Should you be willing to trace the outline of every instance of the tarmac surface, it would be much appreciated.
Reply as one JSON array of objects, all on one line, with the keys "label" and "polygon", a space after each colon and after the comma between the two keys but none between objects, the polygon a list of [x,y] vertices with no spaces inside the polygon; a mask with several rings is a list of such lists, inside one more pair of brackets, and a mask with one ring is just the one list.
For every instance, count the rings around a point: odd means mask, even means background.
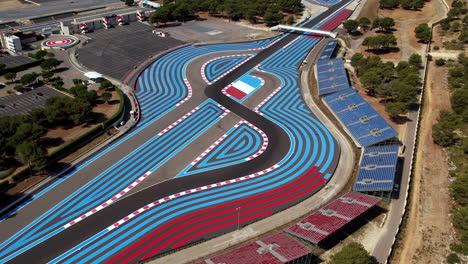
[{"label": "tarmac surface", "polygon": [[24,64],[33,61],[31,58],[24,56],[12,56],[8,54],[0,54],[0,64],[5,64],[6,68],[9,68]]},{"label": "tarmac surface", "polygon": [[15,94],[3,97],[0,97],[0,116],[12,116],[22,114],[26,114],[30,112],[33,108],[43,107],[47,99],[51,97],[58,96],[62,97],[66,95],[53,89],[43,86],[19,95]]},{"label": "tarmac surface", "polygon": [[[42,17],[55,14],[76,11],[83,10],[87,10],[99,7],[105,7],[109,5],[116,4],[121,4],[120,0],[82,0],[78,1],[74,0],[63,0],[49,1],[39,0],[41,3],[37,6],[15,9],[0,11],[0,22],[5,22],[37,17]],[[29,2],[35,2],[34,0]]]},{"label": "tarmac surface", "polygon": [[[205,89],[206,96],[214,100],[230,110],[236,115],[250,122],[266,133],[271,143],[263,154],[251,161],[224,169],[210,171],[198,174],[195,181],[192,177],[172,179],[147,188],[125,198],[102,210],[92,217],[85,219],[79,224],[66,229],[15,258],[12,263],[45,262],[60,254],[87,238],[127,215],[135,209],[144,206],[149,202],[176,192],[237,177],[240,170],[244,175],[267,168],[274,164],[285,155],[285,151],[289,149],[289,140],[283,129],[276,124],[254,112],[245,106],[230,99],[223,95],[220,90],[235,80],[288,43],[297,36],[290,34],[268,49],[261,51],[258,55],[217,82]],[[87,168],[84,170],[92,170],[92,175],[105,168],[117,158],[108,155],[109,159],[99,167]],[[310,24],[315,24],[340,6],[336,6],[325,13],[314,19]],[[150,134],[151,126],[144,129]],[[78,186],[68,186],[70,190]],[[120,147],[124,153],[129,151]],[[280,210],[286,208],[280,207],[274,210]],[[129,139],[138,141],[142,139]],[[27,224],[28,220],[22,223]],[[286,203],[286,207],[291,205]],[[67,241],[66,245],[62,241]],[[335,157],[335,161],[339,160]]]},{"label": "tarmac surface", "polygon": [[105,75],[121,80],[140,63],[149,57],[154,55],[169,48],[183,44],[185,42],[169,37],[159,37],[152,33],[153,27],[143,23],[138,22],[134,22],[127,25],[121,26],[116,26],[107,30],[102,29],[86,34],[89,39],[76,53],[79,61],[86,67]]}]

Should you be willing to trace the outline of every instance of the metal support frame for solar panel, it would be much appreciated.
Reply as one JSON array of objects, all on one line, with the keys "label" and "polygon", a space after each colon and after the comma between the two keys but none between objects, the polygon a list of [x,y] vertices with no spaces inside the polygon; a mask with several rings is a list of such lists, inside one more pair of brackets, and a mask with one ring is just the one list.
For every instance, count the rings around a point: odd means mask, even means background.
[{"label": "metal support frame for solar panel", "polygon": [[369,195],[375,196],[381,198],[387,202],[391,200],[393,191],[356,191],[356,192]]}]

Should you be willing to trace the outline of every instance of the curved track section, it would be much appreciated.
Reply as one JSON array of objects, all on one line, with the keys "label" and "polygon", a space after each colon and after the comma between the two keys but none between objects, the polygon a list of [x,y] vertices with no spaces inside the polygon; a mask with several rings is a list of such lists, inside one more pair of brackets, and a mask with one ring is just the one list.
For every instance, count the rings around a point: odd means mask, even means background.
[{"label": "curved track section", "polygon": [[[9,246],[15,245],[22,249],[11,254],[15,263],[49,262],[58,254],[63,254],[51,262],[71,263],[120,262],[133,262],[182,247],[196,241],[209,239],[278,212],[312,195],[328,180],[337,163],[337,145],[325,127],[317,121],[302,100],[298,84],[297,68],[307,52],[318,40],[290,34],[269,43],[273,48],[261,52],[242,67],[232,72],[205,90],[207,97],[213,99],[221,111],[230,111],[266,132],[271,143],[263,154],[245,163],[232,165],[227,169],[217,169],[197,174],[196,182],[189,177],[176,178],[140,191],[104,208],[92,217],[84,217],[79,225],[72,224],[66,228],[41,229],[31,232],[31,228],[27,228],[13,241],[9,239]],[[274,52],[273,56],[261,64],[260,69],[281,79],[282,84],[255,112],[223,95],[221,90],[258,63],[270,56]],[[152,100],[158,100],[151,91],[163,91],[172,87],[165,85],[160,87],[152,83],[142,92],[146,97],[144,104],[150,116],[157,118],[163,111],[151,112]],[[309,23],[315,23],[339,7],[330,10]],[[41,232],[33,243],[22,235],[29,232],[29,238]],[[184,85],[185,66],[182,66],[180,79]],[[160,75],[151,77],[155,83],[160,78],[172,78]],[[188,92],[181,92],[179,101],[185,100]],[[170,102],[167,107],[173,107]]]},{"label": "curved track section", "polygon": [[240,121],[231,129],[206,150],[186,168],[177,175],[177,177],[190,175],[210,170],[229,166],[251,160],[262,154],[266,149],[268,145],[268,138],[264,132],[246,121]]},{"label": "curved track section", "polygon": [[232,55],[219,57],[208,61],[202,66],[201,71],[202,76],[204,80],[207,84],[211,84],[215,82],[229,73],[235,69],[239,67],[248,60],[254,56],[253,54],[247,54],[245,55]]},{"label": "curved track section", "polygon": [[[218,187],[211,187],[194,194],[190,193],[170,200],[143,207],[129,222],[119,222],[118,228],[111,226],[96,237],[80,245],[81,251],[71,250],[65,263],[73,263],[74,261],[97,262],[108,260],[121,263],[132,262],[175,249],[190,243],[211,238],[237,228],[237,224],[242,226],[277,212],[312,195],[328,180],[336,164],[336,146],[334,140],[328,132],[313,116],[302,101],[297,82],[296,64],[301,62],[305,53],[318,41],[302,36],[293,44],[288,47],[289,56],[282,49],[264,64],[263,71],[270,71],[269,65],[277,64],[278,68],[271,72],[283,81],[282,85],[259,110],[263,115],[286,131],[291,143],[288,153],[273,169],[263,174]],[[213,91],[213,97],[232,110],[243,110],[232,101]],[[206,92],[214,90],[210,87]]]}]

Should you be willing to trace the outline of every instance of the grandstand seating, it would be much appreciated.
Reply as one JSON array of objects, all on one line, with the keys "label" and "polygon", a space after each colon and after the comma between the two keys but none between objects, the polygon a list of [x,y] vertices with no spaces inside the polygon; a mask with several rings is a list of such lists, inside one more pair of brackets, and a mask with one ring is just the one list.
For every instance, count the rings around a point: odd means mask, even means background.
[{"label": "grandstand seating", "polygon": [[310,215],[286,230],[286,232],[316,244],[329,236],[371,208],[380,201],[380,198],[357,193],[349,192],[324,207],[320,210]]},{"label": "grandstand seating", "polygon": [[397,145],[388,145],[384,146],[372,146],[366,148],[361,161],[360,168],[356,182],[353,189],[355,191],[390,191],[393,189],[399,146]]},{"label": "grandstand seating", "polygon": [[197,263],[198,264],[211,264],[215,263],[234,264],[280,264],[287,263],[311,253],[309,249],[292,239],[283,233],[278,233],[271,236],[254,242],[244,246],[214,257],[205,260]]},{"label": "grandstand seating", "polygon": [[335,59],[319,60],[317,63],[317,75],[319,90],[319,95],[323,95],[339,91],[344,89],[349,88],[349,83],[347,75],[344,67],[343,58],[337,58]]},{"label": "grandstand seating", "polygon": [[320,60],[327,59],[331,59],[332,56],[337,46],[338,42],[338,40],[330,40],[325,46],[319,58]]},{"label": "grandstand seating", "polygon": [[349,88],[329,95],[325,95],[323,98],[332,110],[360,144],[365,147],[381,142],[396,136],[397,132],[358,94],[351,88]]}]

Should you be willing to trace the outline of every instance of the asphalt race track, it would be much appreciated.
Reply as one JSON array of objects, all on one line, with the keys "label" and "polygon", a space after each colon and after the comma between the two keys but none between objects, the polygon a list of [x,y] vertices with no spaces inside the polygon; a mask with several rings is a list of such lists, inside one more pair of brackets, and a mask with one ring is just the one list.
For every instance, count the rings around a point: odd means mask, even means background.
[{"label": "asphalt race track", "polygon": [[[136,130],[130,136],[137,137],[139,131],[152,127],[155,122],[166,119],[169,112],[180,111],[184,114],[165,129],[155,131],[152,137],[65,200],[0,245],[0,261],[15,263],[60,263],[136,262],[183,246],[197,241],[210,239],[273,214],[303,200],[319,190],[331,176],[338,161],[338,146],[327,130],[316,120],[302,100],[299,87],[297,69],[309,50],[320,40],[306,35],[290,33],[278,38],[258,42],[211,45],[199,47],[188,46],[167,54],[148,67],[139,77],[137,94],[142,110],[142,120]],[[256,128],[250,131],[254,139],[256,133],[263,132],[269,142],[262,153],[253,159],[232,165],[228,159],[220,162],[221,166],[183,177],[174,178],[132,193],[131,189],[155,172],[166,161],[183,150],[185,146],[224,119],[234,115]],[[190,68],[196,60],[225,51],[240,51],[254,56],[235,69],[230,65],[226,67],[230,72],[207,87],[201,84],[202,76],[196,82],[187,72],[197,71],[196,67]],[[221,90],[246,74],[265,76],[266,84],[271,83],[270,79],[278,79],[282,84],[253,109],[224,95]],[[306,27],[312,27],[340,8],[345,2],[340,3],[307,22]],[[214,80],[223,74],[211,69],[210,79]],[[248,147],[259,138],[246,142]],[[262,50],[255,55],[254,50]]]}]

